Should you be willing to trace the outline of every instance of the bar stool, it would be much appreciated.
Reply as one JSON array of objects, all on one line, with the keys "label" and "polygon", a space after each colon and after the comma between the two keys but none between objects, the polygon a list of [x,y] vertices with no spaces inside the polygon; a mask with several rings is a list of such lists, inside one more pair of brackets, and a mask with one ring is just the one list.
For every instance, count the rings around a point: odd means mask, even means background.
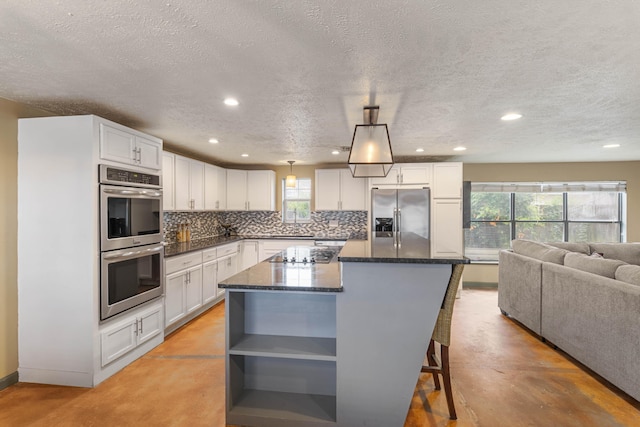
[{"label": "bar stool", "polygon": [[[442,375],[449,413],[452,420],[457,420],[453,398],[451,385],[449,363],[449,350],[451,330],[451,322],[456,293],[462,276],[464,264],[454,264],[452,267],[452,272],[447,289],[426,354],[428,365],[422,365],[421,372],[428,372],[432,373],[436,390],[440,390],[440,383],[438,375]],[[438,362],[435,352],[435,342],[440,343],[440,362]]]}]

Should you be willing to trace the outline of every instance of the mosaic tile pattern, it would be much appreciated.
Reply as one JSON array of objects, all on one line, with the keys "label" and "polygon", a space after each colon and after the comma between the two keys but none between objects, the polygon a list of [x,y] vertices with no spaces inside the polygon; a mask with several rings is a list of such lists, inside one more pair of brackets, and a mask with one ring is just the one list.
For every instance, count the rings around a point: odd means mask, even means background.
[{"label": "mosaic tile pattern", "polygon": [[306,223],[291,224],[283,223],[281,213],[277,211],[227,211],[225,212],[164,212],[164,240],[168,243],[175,243],[177,230],[181,223],[189,223],[191,227],[191,239],[195,240],[220,235],[224,230],[221,224],[229,224],[237,228],[238,234],[252,235],[269,234],[308,234],[329,236],[334,235],[339,236],[359,234],[367,234],[367,211],[328,211],[312,212],[310,221]]}]

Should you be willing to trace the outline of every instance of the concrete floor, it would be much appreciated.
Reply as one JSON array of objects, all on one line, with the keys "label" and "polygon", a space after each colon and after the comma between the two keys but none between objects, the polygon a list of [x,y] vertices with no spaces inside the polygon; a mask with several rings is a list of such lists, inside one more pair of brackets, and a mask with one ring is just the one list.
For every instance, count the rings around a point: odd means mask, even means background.
[{"label": "concrete floor", "polygon": [[[552,349],[514,322],[502,316],[497,307],[497,290],[464,290],[462,298],[456,301],[451,350],[451,369],[458,421],[449,421],[444,392],[434,391],[432,377],[426,373],[420,375],[405,427],[434,426],[640,426],[640,404],[578,365],[561,352]],[[94,389],[88,389],[19,383],[0,392],[0,426],[167,426],[224,426],[224,306],[220,304],[168,337],[164,343]]]}]

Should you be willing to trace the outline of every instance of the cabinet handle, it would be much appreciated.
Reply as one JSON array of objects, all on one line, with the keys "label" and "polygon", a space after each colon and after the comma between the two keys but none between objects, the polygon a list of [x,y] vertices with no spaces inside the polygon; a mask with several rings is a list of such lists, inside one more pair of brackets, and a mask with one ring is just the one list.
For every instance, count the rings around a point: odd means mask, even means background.
[{"label": "cabinet handle", "polygon": [[138,156],[138,163],[141,164],[141,148],[139,147],[137,148]]},{"label": "cabinet handle", "polygon": [[138,319],[136,319],[135,322],[135,331],[134,333],[137,337],[138,333]]},{"label": "cabinet handle", "polygon": [[400,177],[400,183],[403,183],[403,175],[401,172]]},{"label": "cabinet handle", "polygon": [[247,210],[250,210],[250,201],[247,201]]},{"label": "cabinet handle", "polygon": [[133,151],[133,161],[137,163],[138,162],[137,153],[137,148],[134,147],[132,151]]},{"label": "cabinet handle", "polygon": [[139,335],[142,335],[143,333],[143,322],[141,318],[139,323],[140,327],[140,330]]},{"label": "cabinet handle", "polygon": [[219,209],[219,206],[220,202],[218,201],[216,201],[215,208],[218,209]]}]

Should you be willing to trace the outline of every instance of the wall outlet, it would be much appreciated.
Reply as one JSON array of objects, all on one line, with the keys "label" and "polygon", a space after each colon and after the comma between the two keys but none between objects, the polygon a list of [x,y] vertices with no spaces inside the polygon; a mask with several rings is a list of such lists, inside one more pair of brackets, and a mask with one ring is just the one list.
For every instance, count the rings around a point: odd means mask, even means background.
[{"label": "wall outlet", "polygon": [[338,227],[339,225],[339,221],[337,220],[330,220],[329,223],[329,227]]}]

